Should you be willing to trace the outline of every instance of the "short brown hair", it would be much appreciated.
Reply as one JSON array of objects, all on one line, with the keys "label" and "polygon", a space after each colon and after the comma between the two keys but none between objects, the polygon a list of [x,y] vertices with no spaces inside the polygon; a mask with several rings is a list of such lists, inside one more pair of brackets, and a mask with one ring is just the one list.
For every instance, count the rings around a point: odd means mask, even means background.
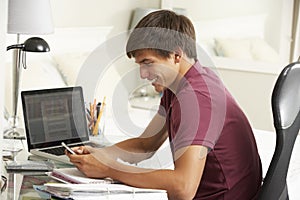
[{"label": "short brown hair", "polygon": [[172,11],[166,10],[159,10],[153,12],[142,18],[131,33],[127,42],[126,49],[127,55],[129,58],[134,57],[137,50],[146,49],[153,50],[159,55],[165,58],[170,57],[170,54],[174,52],[178,47],[181,48],[188,57],[196,59],[196,39],[194,27],[192,23],[188,18],[183,15],[179,15]]}]

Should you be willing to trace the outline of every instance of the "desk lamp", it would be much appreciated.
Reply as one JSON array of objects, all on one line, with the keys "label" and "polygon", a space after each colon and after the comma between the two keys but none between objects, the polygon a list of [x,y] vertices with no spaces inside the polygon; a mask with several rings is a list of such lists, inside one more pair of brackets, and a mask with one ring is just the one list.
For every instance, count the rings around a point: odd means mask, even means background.
[{"label": "desk lamp", "polygon": [[25,52],[47,52],[50,50],[49,46],[46,41],[39,37],[32,37],[27,39],[24,43],[20,43],[20,35],[23,34],[27,35],[48,34],[53,32],[53,27],[51,9],[49,0],[8,0],[8,21],[7,32],[11,34],[17,34],[17,44],[11,45],[7,47],[7,51],[11,50],[13,51],[12,72],[12,114],[10,118],[10,127],[4,131],[4,138],[13,138],[24,139],[25,137],[22,129],[17,127],[18,123],[18,119],[17,115],[19,91],[22,67],[26,69],[26,56]]}]

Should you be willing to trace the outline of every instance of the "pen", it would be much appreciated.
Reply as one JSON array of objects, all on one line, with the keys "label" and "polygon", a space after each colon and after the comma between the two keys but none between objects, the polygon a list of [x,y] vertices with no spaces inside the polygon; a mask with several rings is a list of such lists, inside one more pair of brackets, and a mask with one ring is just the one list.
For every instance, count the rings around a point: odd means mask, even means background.
[{"label": "pen", "polygon": [[97,118],[96,124],[93,130],[93,135],[97,135],[98,131],[98,129],[100,121],[101,118],[104,110],[106,97],[105,95],[104,97],[100,111],[100,112]]},{"label": "pen", "polygon": [[97,111],[96,116],[98,117],[100,113],[101,102],[98,102],[98,103],[96,107],[96,113]]},{"label": "pen", "polygon": [[91,117],[90,112],[87,108],[86,110],[86,114],[89,121],[91,121],[92,118]]}]

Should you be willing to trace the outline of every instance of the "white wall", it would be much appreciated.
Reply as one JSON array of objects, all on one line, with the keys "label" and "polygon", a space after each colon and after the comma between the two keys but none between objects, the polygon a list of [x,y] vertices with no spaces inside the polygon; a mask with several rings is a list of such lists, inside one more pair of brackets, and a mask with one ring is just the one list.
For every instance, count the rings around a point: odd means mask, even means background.
[{"label": "white wall", "polygon": [[187,8],[188,11],[195,21],[196,20],[214,19],[227,17],[242,16],[256,14],[267,12],[270,8],[272,0],[242,0],[244,1],[236,0],[208,0],[210,1],[204,0],[187,0],[183,1],[179,0],[174,0],[173,7],[182,7]]},{"label": "white wall", "polygon": [[117,33],[120,31],[124,31],[128,29],[130,20],[131,19],[132,11],[137,7],[148,7],[159,8],[160,4],[159,0],[119,0],[58,0],[51,0],[51,2],[53,13],[54,23],[56,27],[88,26],[114,26],[114,30],[113,33]]},{"label": "white wall", "polygon": [[271,96],[274,85],[277,78],[277,74],[267,73],[262,73],[252,72],[224,69],[218,69],[218,72],[221,78],[228,89],[235,98],[245,113],[253,127],[257,129],[270,130],[274,130],[272,113],[271,106]]}]

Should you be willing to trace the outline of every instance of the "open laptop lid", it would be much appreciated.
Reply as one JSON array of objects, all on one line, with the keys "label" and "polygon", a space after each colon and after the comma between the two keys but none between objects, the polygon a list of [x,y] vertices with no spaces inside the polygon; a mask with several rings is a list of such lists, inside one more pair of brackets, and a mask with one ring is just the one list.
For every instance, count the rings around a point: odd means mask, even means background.
[{"label": "open laptop lid", "polygon": [[62,140],[67,144],[88,141],[89,139],[87,124],[85,113],[85,108],[82,87],[68,87],[66,88],[60,88],[39,90],[23,91],[21,93],[25,126],[28,148],[29,150],[38,148],[42,148],[61,145]]}]

